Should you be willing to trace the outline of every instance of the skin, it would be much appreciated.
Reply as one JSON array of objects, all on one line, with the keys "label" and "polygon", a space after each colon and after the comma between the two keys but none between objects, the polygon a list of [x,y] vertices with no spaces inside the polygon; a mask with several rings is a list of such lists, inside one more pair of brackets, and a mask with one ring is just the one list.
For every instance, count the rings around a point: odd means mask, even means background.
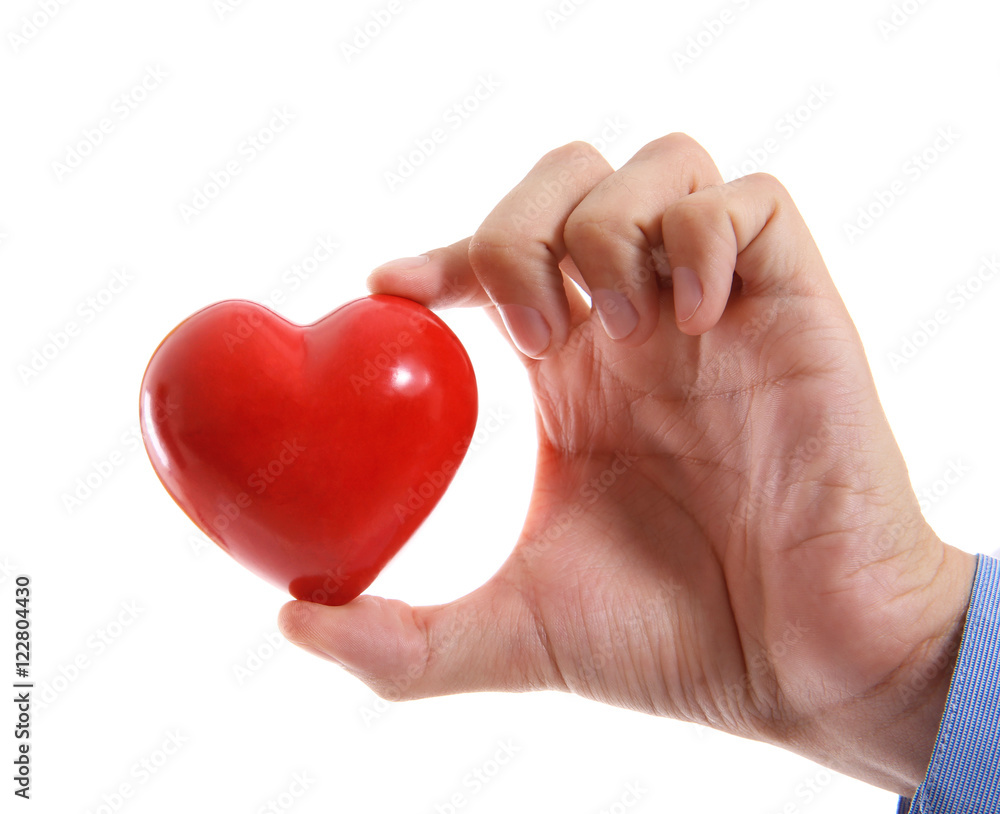
[{"label": "skin", "polygon": [[[922,517],[906,468],[877,396],[861,341],[807,227],[786,190],[772,176],[756,174],[726,184],[705,150],[686,135],[671,134],[648,144],[616,172],[591,146],[576,142],[547,153],[469,238],[428,253],[424,266],[382,266],[368,279],[371,291],[409,297],[431,307],[481,307],[507,336],[497,305],[531,306],[543,315],[551,334],[545,348],[522,354],[537,409],[538,455],[533,496],[520,539],[502,568],[482,587],[448,604],[420,607],[367,595],[338,608],[293,600],[280,609],[279,627],[290,641],[349,670],[385,698],[396,700],[482,690],[562,690],[630,709],[690,721],[777,745],[895,793],[911,795],[925,773],[954,665],[975,569],[975,557],[942,542]],[[615,290],[627,296],[639,320],[629,334],[614,340],[570,279],[587,291]]]}]

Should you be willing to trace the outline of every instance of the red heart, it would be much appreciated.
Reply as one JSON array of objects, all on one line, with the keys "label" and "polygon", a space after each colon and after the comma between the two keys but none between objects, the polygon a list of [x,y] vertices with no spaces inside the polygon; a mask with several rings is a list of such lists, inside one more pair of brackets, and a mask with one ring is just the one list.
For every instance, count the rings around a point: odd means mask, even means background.
[{"label": "red heart", "polygon": [[243,565],[299,598],[334,605],[346,603],[362,592],[432,511],[462,461],[475,428],[478,404],[475,377],[467,353],[451,330],[426,307],[402,298],[376,295],[347,303],[310,326],[294,325],[263,306],[240,300],[219,302],[193,314],[166,337],[152,356],[141,384],[140,425],[149,457],[167,492],[205,533]]}]

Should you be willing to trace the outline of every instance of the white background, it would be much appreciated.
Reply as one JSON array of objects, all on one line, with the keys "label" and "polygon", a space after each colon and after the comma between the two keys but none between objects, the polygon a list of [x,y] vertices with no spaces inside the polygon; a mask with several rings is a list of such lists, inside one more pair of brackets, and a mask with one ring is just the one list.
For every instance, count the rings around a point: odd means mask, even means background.
[{"label": "white background", "polygon": [[[259,811],[272,799],[296,812],[435,812],[456,792],[466,793],[465,812],[622,812],[629,782],[642,787],[634,812],[893,812],[896,798],[767,746],[558,694],[479,694],[388,705],[334,666],[276,640],[276,612],[287,597],[241,568],[203,538],[163,491],[136,439],[138,386],[145,364],[161,338],[186,315],[218,299],[284,296],[279,312],[307,323],[365,292],[364,277],[376,264],[454,241],[470,233],[544,152],[574,139],[593,140],[618,167],[643,144],[671,131],[686,131],[708,148],[727,179],[758,168],[780,177],[802,210],[862,335],[887,412],[938,535],[967,551],[995,551],[996,346],[1000,280],[975,283],[971,300],[954,293],[998,247],[998,6],[985,2],[908,2],[896,8],[885,0],[814,4],[789,1],[486,3],[401,0],[390,22],[349,60],[343,47],[385,2],[54,2],[8,0],[0,12],[0,264],[3,275],[3,537],[0,541],[0,678],[13,677],[14,574],[33,577],[33,673],[40,705],[33,713],[33,800],[9,808],[53,812]],[[480,313],[444,312],[477,367],[483,418],[494,407],[509,418],[470,455],[438,509],[369,590],[416,604],[445,602],[479,586],[510,552],[526,508],[533,468],[534,426],[526,377],[507,345]],[[448,136],[405,182],[391,189],[385,175],[438,125]],[[243,170],[203,211],[186,220],[181,209],[232,158]],[[443,118],[482,78],[491,76],[500,87],[454,129]],[[276,107],[295,117],[251,162],[239,145],[266,125]],[[327,237],[340,247],[295,289],[282,276]],[[845,229],[896,180],[906,191],[853,240]],[[13,705],[6,704],[1,738],[3,810],[12,792]],[[467,774],[488,764],[503,741],[519,751],[476,793]],[[121,463],[77,506],[66,500],[81,480],[110,458]],[[932,146],[940,127],[957,136],[917,178],[911,157]],[[167,74],[132,111],[120,102],[152,68]],[[45,347],[72,321],[80,328],[65,348]],[[111,131],[89,150],[86,133],[111,118]],[[901,365],[890,362],[908,339],[923,346]],[[121,268],[131,279],[118,294],[103,290]],[[174,734],[184,744],[163,762],[160,748]],[[293,799],[293,779],[304,772],[309,789]],[[943,477],[953,464],[967,472],[946,487]],[[944,309],[933,336],[920,324]]]}]

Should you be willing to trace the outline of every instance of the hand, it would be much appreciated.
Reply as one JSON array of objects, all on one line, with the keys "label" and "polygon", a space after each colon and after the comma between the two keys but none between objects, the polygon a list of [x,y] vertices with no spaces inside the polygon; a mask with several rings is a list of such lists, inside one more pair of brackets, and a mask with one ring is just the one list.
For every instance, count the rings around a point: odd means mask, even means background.
[{"label": "hand", "polygon": [[[386,698],[412,698],[478,690],[562,689],[619,706],[695,722],[781,746],[897,793],[911,793],[922,778],[943,708],[975,567],[974,557],[942,543],[924,520],[874,387],[859,337],[802,218],[782,185],[763,173],[726,183],[703,148],[675,133],[648,144],[617,172],[590,146],[575,142],[545,155],[467,240],[434,251],[420,268],[383,267],[369,278],[371,291],[410,297],[431,307],[482,306],[520,351],[535,396],[539,442],[535,487],[522,535],[500,571],[478,590],[449,604],[421,608],[365,595],[340,608],[291,601],[278,620],[288,639],[342,664]],[[569,279],[590,293],[593,311]]]}]

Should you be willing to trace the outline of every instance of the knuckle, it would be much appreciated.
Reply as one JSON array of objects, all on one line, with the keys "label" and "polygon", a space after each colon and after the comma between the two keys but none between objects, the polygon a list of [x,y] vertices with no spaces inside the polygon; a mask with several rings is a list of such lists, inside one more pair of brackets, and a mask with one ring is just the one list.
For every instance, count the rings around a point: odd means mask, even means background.
[{"label": "knuckle", "polygon": [[564,239],[567,246],[572,250],[577,249],[585,251],[601,241],[603,230],[600,224],[590,217],[578,207],[568,218],[564,227]]},{"label": "knuckle", "polygon": [[705,225],[716,220],[718,212],[723,208],[724,204],[720,196],[714,195],[710,196],[700,196],[695,197],[685,197],[669,205],[665,211],[663,217],[664,227],[673,229],[679,234],[700,232],[704,229]]},{"label": "knuckle", "polygon": [[[703,191],[679,200],[666,209],[663,218],[664,240],[668,253],[680,247],[701,256],[709,262],[714,263],[736,251],[736,242],[725,196],[716,194],[707,194]],[[735,253],[731,260],[735,262]],[[670,262],[676,261],[670,257]]]},{"label": "knuckle", "polygon": [[696,140],[686,133],[678,131],[674,131],[650,143],[650,145],[657,145],[663,148],[671,149],[684,152],[696,152],[700,153],[705,152],[704,149]]},{"label": "knuckle", "polygon": [[551,150],[543,156],[542,162],[551,163],[576,165],[604,160],[598,149],[588,142],[580,140],[576,140]]},{"label": "knuckle", "polygon": [[681,132],[672,132],[653,141],[642,147],[637,155],[642,157],[653,156],[668,156],[675,172],[693,178],[692,189],[705,185],[718,174],[713,161],[703,146],[690,136]]},{"label": "knuckle", "polygon": [[687,154],[704,150],[691,136],[681,132],[672,132],[656,138],[642,146],[637,153],[639,155],[665,153]]},{"label": "knuckle", "polygon": [[564,240],[571,253],[595,253],[606,250],[609,246],[617,246],[630,241],[630,230],[627,225],[618,219],[598,216],[578,207],[569,217],[564,228]]},{"label": "knuckle", "polygon": [[784,185],[774,176],[766,172],[759,172],[744,176],[741,180],[750,185],[755,189],[760,189],[778,198],[789,199],[790,195]]},{"label": "knuckle", "polygon": [[507,265],[516,249],[516,238],[508,232],[493,229],[481,228],[473,237],[469,243],[468,252],[469,262],[476,274]]}]

